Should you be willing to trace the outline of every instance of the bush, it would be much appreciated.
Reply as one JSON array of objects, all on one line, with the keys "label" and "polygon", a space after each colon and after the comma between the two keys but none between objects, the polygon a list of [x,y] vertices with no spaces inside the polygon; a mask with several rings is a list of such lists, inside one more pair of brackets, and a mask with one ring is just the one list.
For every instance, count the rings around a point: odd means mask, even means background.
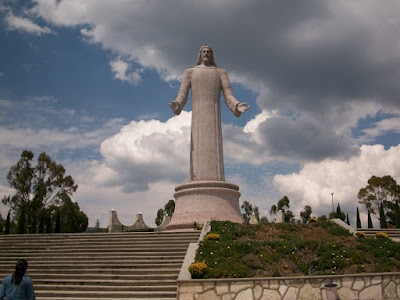
[{"label": "bush", "polygon": [[203,241],[212,240],[218,240],[220,239],[220,235],[218,234],[212,233],[210,233],[206,235]]},{"label": "bush", "polygon": [[357,232],[355,233],[356,237],[361,238],[365,238],[365,233],[363,232]]},{"label": "bush", "polygon": [[208,270],[208,266],[205,263],[199,262],[191,264],[188,268],[188,270],[193,278],[202,278],[207,271]]},{"label": "bush", "polygon": [[311,217],[308,221],[308,223],[313,223],[317,222],[317,220],[314,216],[312,219]]},{"label": "bush", "polygon": [[336,224],[332,224],[332,225],[329,229],[328,227],[328,232],[333,235],[340,236],[351,236],[350,232],[346,229]]},{"label": "bush", "polygon": [[383,232],[379,232],[375,234],[375,237],[378,238],[389,238],[389,235]]}]

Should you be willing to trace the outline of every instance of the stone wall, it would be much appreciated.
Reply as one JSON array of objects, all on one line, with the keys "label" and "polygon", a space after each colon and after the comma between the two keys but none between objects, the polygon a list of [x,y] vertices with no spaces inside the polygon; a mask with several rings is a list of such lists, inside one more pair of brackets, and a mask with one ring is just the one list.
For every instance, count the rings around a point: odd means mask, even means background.
[{"label": "stone wall", "polygon": [[337,285],[337,294],[340,300],[356,300],[354,299],[367,300],[400,299],[400,273],[378,273],[374,274],[337,275],[327,276],[284,277],[275,278],[229,279],[178,280],[178,300],[290,300],[317,300],[319,299],[328,300],[325,285],[333,283]]}]

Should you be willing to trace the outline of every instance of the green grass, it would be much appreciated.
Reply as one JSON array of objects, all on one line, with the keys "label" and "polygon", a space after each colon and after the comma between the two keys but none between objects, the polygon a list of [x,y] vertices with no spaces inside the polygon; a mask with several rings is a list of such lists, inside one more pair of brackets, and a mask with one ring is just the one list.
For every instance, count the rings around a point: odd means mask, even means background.
[{"label": "green grass", "polygon": [[211,225],[211,233],[216,233],[220,235],[219,240],[209,240],[201,242],[196,255],[196,262],[203,262],[209,267],[202,278],[234,278],[253,277],[340,274],[346,274],[368,272],[383,272],[400,271],[400,244],[385,238],[367,238],[359,239],[352,236],[348,231],[337,225],[328,221],[321,221],[310,224],[292,224],[288,223],[259,225],[242,225],[234,223],[213,221]]}]

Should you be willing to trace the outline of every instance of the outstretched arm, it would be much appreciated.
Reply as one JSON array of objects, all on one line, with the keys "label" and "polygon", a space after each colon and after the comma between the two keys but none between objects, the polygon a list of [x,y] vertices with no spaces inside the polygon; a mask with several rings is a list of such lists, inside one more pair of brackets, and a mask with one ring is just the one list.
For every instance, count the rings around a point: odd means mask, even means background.
[{"label": "outstretched arm", "polygon": [[179,115],[187,101],[188,95],[191,85],[191,79],[192,69],[186,69],[184,73],[180,89],[177,98],[173,101],[167,104],[169,105],[169,106],[173,111],[175,115]]},{"label": "outstretched arm", "polygon": [[234,97],[229,79],[228,75],[226,71],[221,69],[219,70],[221,81],[222,89],[226,105],[227,105],[229,109],[233,112],[236,117],[238,117],[245,111],[251,107],[249,106],[248,106],[246,102],[241,103]]}]

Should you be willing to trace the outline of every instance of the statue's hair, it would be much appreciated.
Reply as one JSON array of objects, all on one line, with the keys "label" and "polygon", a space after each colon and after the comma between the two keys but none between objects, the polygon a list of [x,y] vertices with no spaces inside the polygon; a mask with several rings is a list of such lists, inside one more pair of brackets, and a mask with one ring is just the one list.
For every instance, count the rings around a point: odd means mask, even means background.
[{"label": "statue's hair", "polygon": [[213,51],[211,47],[205,44],[205,45],[202,46],[198,52],[198,55],[197,60],[195,64],[195,66],[200,65],[202,64],[201,55],[201,51],[205,48],[209,48],[210,50],[211,55],[210,58],[210,64],[215,67],[217,67],[215,62],[214,59]]}]

